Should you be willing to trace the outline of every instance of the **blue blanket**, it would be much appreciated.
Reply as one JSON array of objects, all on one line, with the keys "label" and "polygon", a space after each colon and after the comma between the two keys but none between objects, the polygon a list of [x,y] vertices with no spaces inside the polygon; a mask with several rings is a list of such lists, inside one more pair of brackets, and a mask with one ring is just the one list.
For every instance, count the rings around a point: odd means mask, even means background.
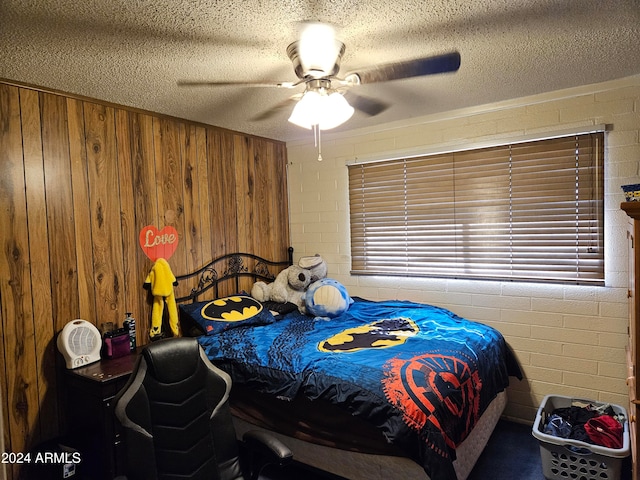
[{"label": "blue blanket", "polygon": [[199,340],[210,360],[231,374],[234,381],[280,397],[293,398],[301,394],[312,400],[321,399],[342,406],[354,415],[364,418],[380,429],[389,441],[403,449],[407,455],[421,464],[432,480],[456,480],[452,463],[455,458],[455,448],[464,440],[488,405],[509,383],[509,375],[522,376],[500,333],[491,327],[464,319],[445,309],[406,301],[374,302],[356,298],[347,312],[332,320],[293,313],[270,325],[234,328],[217,335],[201,336]]}]

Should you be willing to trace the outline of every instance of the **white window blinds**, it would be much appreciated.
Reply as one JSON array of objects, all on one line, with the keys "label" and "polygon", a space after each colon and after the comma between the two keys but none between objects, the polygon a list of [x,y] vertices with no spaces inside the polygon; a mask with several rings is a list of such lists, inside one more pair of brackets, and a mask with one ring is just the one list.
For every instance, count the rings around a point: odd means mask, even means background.
[{"label": "white window blinds", "polygon": [[603,224],[603,175],[604,133],[598,132],[473,150],[349,166],[352,274],[406,275],[592,283],[604,283]]}]

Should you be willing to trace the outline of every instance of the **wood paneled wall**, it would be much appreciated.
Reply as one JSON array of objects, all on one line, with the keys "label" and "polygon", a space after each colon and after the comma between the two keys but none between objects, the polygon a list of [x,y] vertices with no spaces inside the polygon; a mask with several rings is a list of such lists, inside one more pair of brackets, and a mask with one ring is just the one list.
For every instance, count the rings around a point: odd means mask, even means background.
[{"label": "wood paneled wall", "polygon": [[[150,325],[150,304],[142,284],[152,264],[138,244],[138,234],[145,225],[174,226],[179,234],[179,246],[169,262],[175,275],[194,270],[213,257],[240,250],[276,259],[286,259],[289,240],[286,171],[286,149],[283,143],[107,104],[0,82],[0,364],[5,450],[24,453],[39,442],[61,434],[60,415],[55,343],[56,334],[72,319],[83,318],[99,326],[106,321],[121,325],[127,311],[138,319],[138,343],[146,344]],[[178,290],[187,291],[192,285],[178,285]]]}]

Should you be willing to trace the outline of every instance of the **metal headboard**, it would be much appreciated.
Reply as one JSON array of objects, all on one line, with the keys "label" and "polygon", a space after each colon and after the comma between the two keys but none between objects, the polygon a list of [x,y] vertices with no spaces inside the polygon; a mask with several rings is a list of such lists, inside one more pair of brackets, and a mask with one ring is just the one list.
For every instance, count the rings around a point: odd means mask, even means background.
[{"label": "metal headboard", "polygon": [[232,253],[214,259],[196,271],[176,277],[178,284],[182,280],[198,276],[198,283],[188,295],[176,298],[176,302],[181,303],[198,301],[199,296],[213,288],[214,299],[219,297],[219,285],[229,281],[235,282],[235,291],[240,291],[240,277],[251,277],[254,282],[261,280],[267,282],[272,282],[281,270],[293,264],[293,247],[288,247],[288,259],[279,261],[268,260],[256,255],[247,253]]}]

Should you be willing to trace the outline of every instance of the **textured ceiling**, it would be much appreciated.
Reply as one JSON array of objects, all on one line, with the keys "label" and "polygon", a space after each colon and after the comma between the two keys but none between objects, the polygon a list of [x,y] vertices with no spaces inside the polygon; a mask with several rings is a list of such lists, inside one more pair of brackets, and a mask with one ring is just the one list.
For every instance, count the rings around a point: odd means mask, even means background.
[{"label": "textured ceiling", "polygon": [[296,91],[272,88],[215,87],[178,87],[178,80],[253,81],[296,81],[285,47],[298,38],[300,22],[312,20],[335,24],[338,38],[346,44],[340,73],[372,65],[459,50],[462,59],[459,72],[356,87],[359,94],[384,99],[392,106],[373,118],[358,112],[339,131],[362,127],[640,74],[640,0],[319,0],[0,0],[0,78],[36,85],[285,141],[306,137],[311,133],[287,122],[291,104],[266,121],[254,119],[289,98]]}]

